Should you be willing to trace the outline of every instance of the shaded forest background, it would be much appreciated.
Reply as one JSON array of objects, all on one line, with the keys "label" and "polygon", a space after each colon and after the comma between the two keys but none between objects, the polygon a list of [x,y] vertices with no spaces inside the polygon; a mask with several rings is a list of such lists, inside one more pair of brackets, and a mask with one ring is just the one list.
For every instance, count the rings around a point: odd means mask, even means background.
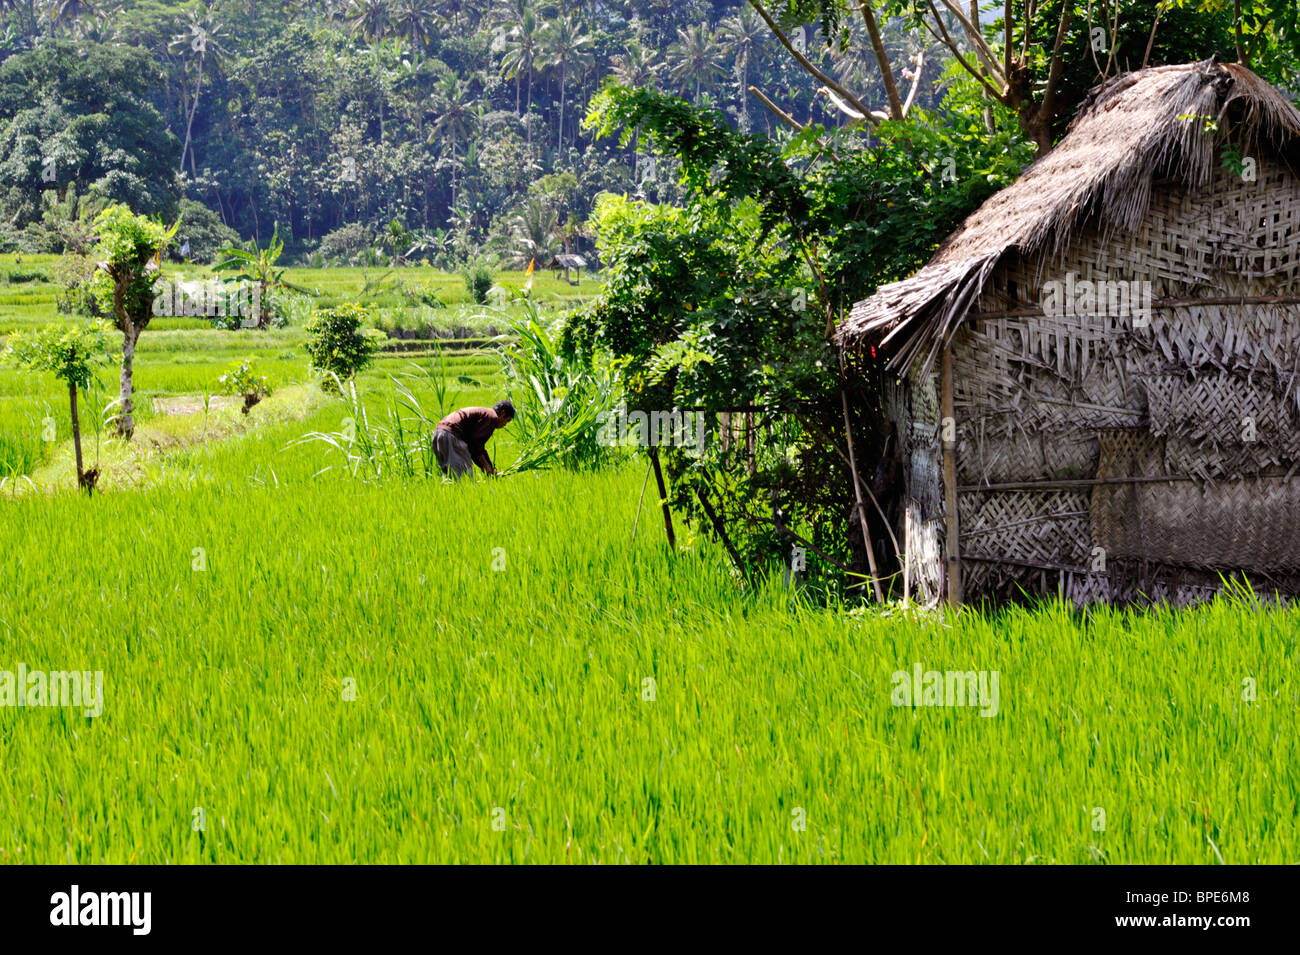
[{"label": "shaded forest background", "polygon": [[[590,97],[610,76],[628,86],[654,88],[719,108],[740,131],[775,133],[782,123],[746,88],[755,86],[798,120],[836,126],[851,122],[792,58],[744,0],[629,0],[595,3],[549,3],[526,0],[368,0],[284,3],[253,0],[177,3],[7,0],[0,13],[0,249],[63,252],[87,242],[74,223],[85,199],[122,201],[141,213],[185,217],[178,243],[200,262],[237,237],[268,242],[277,224],[290,258],[351,263],[378,247],[450,268],[485,252],[517,264],[565,250],[591,252],[584,224],[600,192],[628,193],[651,199],[677,199],[675,178],[645,162],[638,144],[595,139],[582,125]],[[865,99],[885,97],[859,20],[835,49],[818,40],[815,23],[804,31],[810,55]],[[885,39],[901,64],[926,44],[888,25]],[[938,83],[921,83],[917,105],[927,105],[942,92]],[[926,68],[939,80],[942,60],[933,56]]]}]

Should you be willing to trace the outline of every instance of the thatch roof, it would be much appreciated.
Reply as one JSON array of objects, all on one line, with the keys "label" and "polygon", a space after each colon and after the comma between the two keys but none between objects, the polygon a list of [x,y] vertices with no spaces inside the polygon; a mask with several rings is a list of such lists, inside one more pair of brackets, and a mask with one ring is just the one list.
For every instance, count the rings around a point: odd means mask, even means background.
[{"label": "thatch roof", "polygon": [[[836,335],[841,346],[852,347],[871,341],[890,345],[891,367],[902,367],[924,354],[927,368],[981,292],[996,263],[1010,250],[1022,255],[1059,251],[1086,222],[1098,223],[1104,229],[1135,230],[1146,215],[1155,178],[1170,177],[1194,188],[1207,186],[1214,171],[1230,108],[1236,142],[1244,137],[1247,150],[1264,143],[1280,153],[1300,135],[1300,112],[1279,92],[1244,66],[1211,61],[1153,68],[1120,75],[1094,89],[1056,148],[1030,165],[1015,183],[991,197],[943,242],[931,262],[907,279],[881,287],[871,298],[856,304]],[[1219,121],[1219,135],[1206,135],[1205,117]]]}]

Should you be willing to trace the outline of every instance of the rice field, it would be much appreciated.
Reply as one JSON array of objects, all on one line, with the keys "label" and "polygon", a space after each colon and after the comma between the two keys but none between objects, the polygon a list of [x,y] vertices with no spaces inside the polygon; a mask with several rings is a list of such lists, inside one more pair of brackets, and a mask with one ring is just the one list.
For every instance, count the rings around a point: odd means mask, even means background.
[{"label": "rice field", "polygon": [[[0,860],[11,863],[692,862],[1084,863],[1294,863],[1300,838],[1297,729],[1300,611],[1258,606],[1247,593],[1191,611],[1077,613],[1056,605],[941,618],[912,611],[814,607],[779,579],[743,589],[718,546],[681,528],[678,553],[667,552],[653,499],[637,504],[645,466],[591,474],[531,472],[496,481],[363,484],[344,477],[302,433],[339,428],[344,406],[310,390],[292,329],[265,333],[258,350],[278,389],[246,419],[148,418],[132,474],[91,499],[65,491],[0,490],[0,670],[103,671],[99,716],[73,706],[0,706]],[[207,329],[149,329],[137,364],[140,387],[156,394],[191,394],[245,349]],[[0,435],[60,395],[7,368],[0,373]],[[461,404],[495,400],[489,361],[458,357],[477,377]],[[929,672],[978,674],[980,694],[953,705],[952,680],[935,689]],[[29,473],[66,478],[66,430]],[[362,378],[363,390],[402,364],[393,356]],[[488,450],[502,463],[515,451],[508,429]]]}]

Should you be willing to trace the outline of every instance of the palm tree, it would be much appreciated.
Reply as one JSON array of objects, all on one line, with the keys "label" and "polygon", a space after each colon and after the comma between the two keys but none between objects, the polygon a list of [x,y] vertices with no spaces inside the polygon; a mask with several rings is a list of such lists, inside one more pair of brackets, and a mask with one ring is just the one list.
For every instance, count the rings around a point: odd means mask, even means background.
[{"label": "palm tree", "polygon": [[75,27],[78,20],[95,15],[97,11],[97,4],[88,0],[59,0],[53,10],[51,16],[52,28],[59,30],[64,27]]},{"label": "palm tree", "polygon": [[428,7],[427,0],[399,0],[398,5],[392,16],[392,20],[417,52],[422,52],[428,44],[434,29],[436,17]]},{"label": "palm tree", "polygon": [[445,33],[467,32],[468,23],[472,20],[476,20],[485,5],[481,0],[440,0],[440,8],[439,19]]},{"label": "palm tree", "polygon": [[228,52],[221,46],[220,39],[226,36],[220,24],[215,20],[213,8],[209,6],[201,16],[194,10],[189,11],[184,31],[173,36],[168,48],[172,51],[180,50],[186,58],[186,74],[193,70],[195,75],[194,88],[186,119],[186,132],[180,160],[179,171],[183,172],[187,151],[190,157],[191,169],[196,172],[196,162],[192,149],[192,128],[209,62],[213,71],[219,70],[222,58]]},{"label": "palm tree", "polygon": [[470,82],[448,73],[441,78],[435,88],[432,99],[435,114],[435,118],[430,131],[429,142],[442,141],[444,153],[456,155],[460,142],[470,139],[477,127],[477,110],[475,101],[470,91]]},{"label": "palm tree", "polygon": [[[453,73],[447,73],[439,81],[430,100],[434,115],[427,141],[430,145],[436,142],[441,144],[440,153],[449,160],[454,169],[459,167],[458,148],[461,141],[468,141],[477,130],[481,111],[471,94],[469,81],[457,78]],[[451,186],[451,205],[455,205],[457,181],[453,170]]]},{"label": "palm tree", "polygon": [[750,119],[748,109],[748,69],[765,35],[765,25],[750,6],[742,6],[736,15],[720,21],[722,50],[734,59],[740,99],[739,122],[741,131],[746,132],[750,129]]},{"label": "palm tree", "polygon": [[563,142],[566,84],[570,74],[577,74],[579,78],[593,65],[592,38],[581,31],[581,26],[573,16],[566,15],[553,21],[543,32],[541,41],[543,53],[539,63],[545,68],[559,68],[559,120],[557,150],[562,148]]},{"label": "palm tree", "polygon": [[537,63],[541,34],[534,11],[526,7],[520,20],[499,36],[493,47],[502,51],[501,72],[504,77],[515,80],[516,86],[516,114],[522,116],[521,105],[521,81],[527,80],[527,105],[530,112],[532,100],[531,93],[532,79]]},{"label": "palm tree", "polygon": [[352,0],[349,10],[351,27],[350,31],[353,36],[359,35],[371,43],[383,39],[388,33],[392,25],[392,13],[389,0]]},{"label": "palm tree", "polygon": [[525,14],[533,10],[533,0],[498,0],[492,6],[488,15],[492,32],[500,34],[508,31],[523,20]]},{"label": "palm tree", "polygon": [[559,238],[560,224],[555,211],[539,197],[533,196],[528,198],[522,208],[511,217],[508,223],[509,252],[507,262],[513,268],[526,268],[530,261],[535,261],[538,268],[544,268],[550,265],[561,250]]},{"label": "palm tree", "polygon": [[712,86],[715,80],[725,73],[721,52],[714,37],[704,23],[688,29],[678,28],[678,40],[667,50],[670,67],[669,74],[672,79],[679,82],[679,94],[684,94],[688,86],[694,85],[694,100],[698,102],[702,88],[707,89]]},{"label": "palm tree", "polygon": [[613,56],[610,61],[611,72],[622,85],[632,88],[654,87],[664,66],[658,62],[654,51],[634,42],[629,45],[627,52]]},{"label": "palm tree", "polygon": [[[664,65],[657,62],[655,52],[634,41],[630,44],[627,52],[612,56],[610,64],[612,74],[621,84],[630,88],[655,88]],[[630,144],[632,154],[634,182],[640,182],[638,139],[639,139],[639,128],[633,128]]]}]

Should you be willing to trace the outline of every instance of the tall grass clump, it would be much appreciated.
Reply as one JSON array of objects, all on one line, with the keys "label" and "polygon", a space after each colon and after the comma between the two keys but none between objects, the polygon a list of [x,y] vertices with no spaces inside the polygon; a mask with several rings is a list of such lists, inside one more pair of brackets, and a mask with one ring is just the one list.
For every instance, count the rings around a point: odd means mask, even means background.
[{"label": "tall grass clump", "polygon": [[574,470],[591,469],[615,462],[618,449],[601,445],[598,439],[602,414],[612,410],[619,396],[620,383],[614,365],[594,360],[589,365],[561,350],[558,333],[543,323],[535,300],[523,298],[524,318],[502,320],[510,330],[498,350],[500,373],[517,411],[516,424],[521,451],[519,460],[504,473],[535,469],[555,464]]},{"label": "tall grass clump", "polygon": [[16,477],[29,473],[42,461],[42,443],[38,429],[30,429],[26,431],[0,431],[0,477]]},{"label": "tall grass clump", "polygon": [[[612,409],[619,393],[618,377],[611,365],[587,365],[560,352],[556,333],[543,324],[536,303],[524,299],[525,320],[501,319],[511,332],[499,338],[496,357],[502,390],[513,399],[517,416],[509,427],[519,450],[515,462],[497,468],[501,476],[556,467],[585,471],[616,462],[621,450],[598,443],[602,412]],[[389,478],[431,478],[441,475],[432,448],[432,437],[439,421],[458,406],[465,389],[482,387],[479,381],[449,372],[442,347],[435,341],[433,358],[426,367],[410,361],[405,371],[389,376],[386,389],[367,394],[354,383],[333,375],[330,391],[337,390],[343,405],[343,427],[336,431],[312,431],[301,440],[321,444],[330,454],[340,456],[349,475],[374,482]]]}]

